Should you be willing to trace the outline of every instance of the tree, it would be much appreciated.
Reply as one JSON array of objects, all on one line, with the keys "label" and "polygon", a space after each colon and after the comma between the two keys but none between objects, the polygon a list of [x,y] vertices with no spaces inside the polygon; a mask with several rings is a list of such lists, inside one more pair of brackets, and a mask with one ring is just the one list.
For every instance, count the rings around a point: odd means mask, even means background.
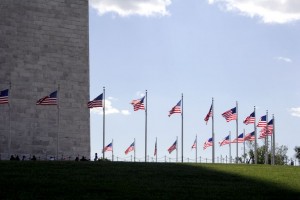
[{"label": "tree", "polygon": [[[288,147],[284,145],[280,145],[282,146],[276,146],[275,149],[275,164],[278,165],[282,165],[286,164],[287,156]],[[257,164],[264,164],[265,162],[265,153],[266,149],[264,144],[263,146],[257,147]],[[254,162],[254,144],[250,143],[250,148],[248,154],[253,164]],[[268,163],[271,163],[271,159],[272,153],[270,149],[268,151]]]},{"label": "tree", "polygon": [[296,157],[298,160],[299,162],[300,160],[300,146],[296,146],[294,149],[296,153]]}]

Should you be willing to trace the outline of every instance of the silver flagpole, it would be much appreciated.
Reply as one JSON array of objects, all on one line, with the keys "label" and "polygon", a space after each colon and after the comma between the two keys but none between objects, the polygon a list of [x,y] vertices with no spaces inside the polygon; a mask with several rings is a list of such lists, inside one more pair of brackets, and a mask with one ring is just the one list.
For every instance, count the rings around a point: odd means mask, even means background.
[{"label": "silver flagpole", "polygon": [[266,123],[267,123],[266,127],[266,131],[265,144],[265,164],[268,164],[268,109],[266,112]]},{"label": "silver flagpole", "polygon": [[11,100],[10,96],[11,92],[11,82],[9,82],[9,86],[8,99],[9,115],[9,134],[8,149],[8,159],[10,158],[11,152],[11,107],[10,103],[11,105]]},{"label": "silver flagpole", "polygon": [[212,143],[213,141],[212,150],[212,163],[215,163],[215,145],[214,130],[214,98],[212,98],[212,141],[213,139]]},{"label": "silver flagpole", "polygon": [[231,165],[232,162],[231,149],[231,131],[229,131],[229,141],[230,139],[229,148],[229,159]]},{"label": "silver flagpole", "polygon": [[[103,115],[103,149],[105,148],[105,87],[103,87],[103,96],[102,101]],[[103,151],[103,159],[105,159],[105,152]]]},{"label": "silver flagpole", "polygon": [[57,139],[57,145],[56,160],[60,159],[59,158],[58,156],[59,154],[59,140],[60,124],[60,101],[59,102],[60,98],[59,99],[60,95],[60,86],[58,83],[57,98],[57,102],[58,116],[57,115],[58,120],[58,124]]},{"label": "silver flagpole", "polygon": [[183,136],[183,94],[182,92],[181,106],[182,107],[181,114],[181,135],[182,139],[181,144],[182,142],[181,147],[182,155],[181,153],[182,156],[181,161],[183,164],[183,139],[184,141]]},{"label": "silver flagpole", "polygon": [[147,108],[148,110],[147,105],[147,101],[148,103],[147,96],[147,89],[146,92],[145,96],[146,100],[145,113],[145,162],[147,162]]},{"label": "silver flagpole", "polygon": [[197,141],[197,133],[196,135],[196,149],[195,147],[196,153],[196,160],[195,158],[197,164],[197,150],[198,146]]},{"label": "silver flagpole", "polygon": [[[236,137],[238,140],[238,103],[236,100],[236,116],[237,114],[236,123]],[[236,144],[236,163],[238,163],[238,141]]]},{"label": "silver flagpole", "polygon": [[134,163],[136,159],[136,142],[134,137]]},{"label": "silver flagpole", "polygon": [[272,153],[273,161],[273,165],[277,164],[275,162],[275,118],[273,113],[273,142],[272,140],[273,145],[271,146],[273,146]]},{"label": "silver flagpole", "polygon": [[178,135],[176,138],[176,162],[178,162]]},{"label": "silver flagpole", "polygon": [[114,156],[113,151],[114,147],[113,142],[113,138],[112,140],[112,161],[114,161]]},{"label": "silver flagpole", "polygon": [[157,136],[156,138],[156,163],[157,161]]},{"label": "silver flagpole", "polygon": [[256,107],[254,106],[255,121],[254,124],[255,138],[255,147],[253,148],[255,148],[254,152],[254,156],[255,164],[257,164],[257,134],[256,119]]},{"label": "silver flagpole", "polygon": [[244,138],[243,143],[243,152],[244,150],[243,154],[244,160],[244,164],[246,162],[245,149],[245,128],[243,134],[243,140]]}]

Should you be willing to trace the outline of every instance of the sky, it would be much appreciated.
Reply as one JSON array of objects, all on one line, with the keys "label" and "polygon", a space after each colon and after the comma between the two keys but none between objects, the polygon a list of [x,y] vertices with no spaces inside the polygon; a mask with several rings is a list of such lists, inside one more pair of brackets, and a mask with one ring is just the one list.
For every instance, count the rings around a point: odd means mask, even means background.
[{"label": "sky", "polygon": [[[103,87],[106,87],[106,135],[105,146],[114,140],[114,159],[130,161],[132,153],[125,155],[125,150],[136,139],[136,161],[144,161],[145,137],[145,112],[141,110],[134,112],[130,102],[143,96],[148,90],[148,145],[147,149],[150,161],[153,160],[155,140],[158,139],[158,161],[164,162],[165,155],[168,161],[175,161],[176,152],[169,154],[167,150],[178,137],[178,154],[181,158],[181,117],[179,113],[168,117],[169,110],[178,103],[183,93],[184,131],[184,161],[195,161],[195,149],[191,149],[196,136],[198,137],[198,162],[201,155],[202,163],[206,158],[210,161],[212,154],[212,147],[203,150],[203,145],[211,136],[212,128],[211,119],[206,126],[204,119],[214,97],[215,127],[215,159],[229,156],[229,145],[219,147],[218,143],[231,132],[233,140],[236,134],[236,121],[228,122],[222,117],[222,113],[236,106],[238,101],[239,133],[254,131],[254,125],[244,125],[242,121],[256,109],[257,120],[268,111],[269,120],[274,113],[275,119],[276,145],[286,145],[288,149],[288,156],[294,158],[294,147],[300,145],[300,56],[300,0],[264,0],[260,1],[242,0],[118,0],[89,0],[90,96],[91,100],[103,92]],[[101,108],[93,108],[91,112],[91,159],[97,151],[99,157],[102,151],[103,117]],[[232,156],[236,156],[236,145],[231,145]],[[243,152],[243,145],[239,144],[239,157]],[[112,152],[106,152],[105,156],[110,159]],[[263,145],[263,140],[258,140],[258,145]]]}]

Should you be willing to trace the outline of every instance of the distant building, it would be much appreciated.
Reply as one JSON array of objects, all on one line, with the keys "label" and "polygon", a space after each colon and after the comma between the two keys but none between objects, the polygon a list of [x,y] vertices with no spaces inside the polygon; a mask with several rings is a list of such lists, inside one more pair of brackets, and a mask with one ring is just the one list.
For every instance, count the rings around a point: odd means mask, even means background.
[{"label": "distant building", "polygon": [[[58,158],[73,159],[77,156],[90,158],[90,115],[86,104],[89,100],[89,65],[88,22],[88,0],[0,0],[0,90],[9,89],[9,104],[0,104],[0,151],[1,159],[9,159],[10,155],[18,154],[20,156],[26,155],[26,159],[32,155],[41,159]],[[48,95],[58,89],[58,106],[54,105],[43,106],[36,104],[37,100]]]}]

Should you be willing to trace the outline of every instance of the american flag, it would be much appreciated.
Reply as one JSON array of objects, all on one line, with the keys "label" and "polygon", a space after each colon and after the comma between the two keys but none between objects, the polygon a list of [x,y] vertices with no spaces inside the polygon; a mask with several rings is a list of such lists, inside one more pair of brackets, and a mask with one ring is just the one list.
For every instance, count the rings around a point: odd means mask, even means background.
[{"label": "american flag", "polygon": [[251,116],[246,117],[246,119],[242,122],[247,125],[253,123],[255,123],[255,112],[254,112],[249,115]]},{"label": "american flag", "polygon": [[0,104],[7,104],[8,102],[8,95],[9,91],[7,88],[6,90],[0,91]]},{"label": "american flag", "polygon": [[212,146],[213,144],[213,140],[214,139],[210,138],[206,141],[205,141],[203,149],[205,150],[206,148]]},{"label": "american flag", "polygon": [[168,114],[169,118],[172,114],[177,113],[181,113],[181,100],[175,105],[177,106],[174,106],[169,112],[169,116]]},{"label": "american flag", "polygon": [[103,107],[103,93],[102,93],[93,100],[88,102],[87,104],[88,108],[101,107]]},{"label": "american flag", "polygon": [[244,134],[242,133],[238,136],[239,137],[235,139],[231,142],[234,143],[240,143],[244,142]]},{"label": "american flag", "polygon": [[158,155],[157,154],[157,140],[155,143],[154,156]]},{"label": "american flag", "polygon": [[197,139],[195,139],[195,140],[191,148],[192,148],[192,149],[197,147]]},{"label": "american flag", "polygon": [[271,136],[273,132],[273,129],[270,129],[266,127],[264,127],[260,130],[260,134],[258,139],[261,139],[266,137],[267,136]]},{"label": "american flag", "polygon": [[173,145],[168,148],[169,155],[170,153],[171,155],[172,151],[175,151],[173,150],[177,149],[177,140],[176,140]]},{"label": "american flag", "polygon": [[46,96],[40,99],[36,102],[36,105],[57,105],[57,91],[52,92],[49,96]]},{"label": "american flag", "polygon": [[205,120],[207,125],[208,122],[210,117],[212,117],[212,104],[210,108],[210,109],[205,118],[204,117],[204,122]]},{"label": "american flag", "polygon": [[134,100],[130,103],[133,105],[134,111],[143,110],[145,110],[144,102],[145,96],[140,99]]},{"label": "american flag", "polygon": [[127,154],[135,149],[135,143],[134,142],[126,149],[125,153],[127,156]]},{"label": "american flag", "polygon": [[223,113],[222,115],[226,120],[228,122],[232,120],[236,120],[237,119],[237,115],[236,108],[237,107],[233,108]]},{"label": "american flag", "polygon": [[227,145],[225,144],[230,144],[231,143],[230,140],[230,135],[229,135],[222,140],[224,141],[219,142],[220,146]]},{"label": "american flag", "polygon": [[255,139],[255,132],[254,131],[250,133],[249,133],[246,135],[245,136],[244,140],[247,141],[254,141]]},{"label": "american flag", "polygon": [[113,144],[111,143],[107,145],[103,150],[103,152],[109,151],[113,151]]},{"label": "american flag", "polygon": [[271,119],[268,123],[268,129],[272,131],[273,131],[274,128],[273,123],[274,125],[273,120],[274,119]]},{"label": "american flag", "polygon": [[263,127],[267,126],[267,119],[266,121],[267,116],[265,115],[261,117],[259,123],[258,121],[257,127]]}]

